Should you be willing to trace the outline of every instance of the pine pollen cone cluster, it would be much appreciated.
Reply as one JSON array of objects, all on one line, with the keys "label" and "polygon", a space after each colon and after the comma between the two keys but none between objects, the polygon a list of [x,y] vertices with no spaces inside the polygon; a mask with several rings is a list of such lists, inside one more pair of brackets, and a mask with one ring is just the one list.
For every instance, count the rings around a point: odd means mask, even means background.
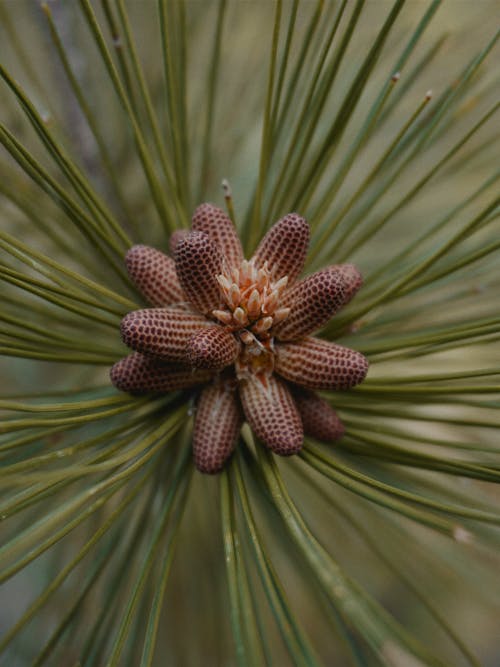
[{"label": "pine pollen cone cluster", "polygon": [[114,364],[110,373],[113,384],[121,390],[134,394],[167,392],[197,387],[201,388],[196,409],[193,443],[195,465],[202,472],[215,473],[221,470],[235,447],[243,421],[247,421],[257,437],[276,454],[287,456],[300,452],[305,433],[321,441],[337,440],[345,431],[335,411],[313,390],[348,390],[364,380],[369,364],[362,354],[337,344],[313,337],[354,295],[362,284],[362,276],[352,264],[332,265],[299,280],[308,250],[310,231],[307,221],[293,212],[276,222],[264,237],[250,261],[244,258],[241,244],[231,219],[218,207],[206,202],[197,208],[192,219],[192,232],[179,231],[170,236],[171,257],[152,247],[137,244],[126,254],[126,266],[132,280],[151,307],[127,313],[121,324],[122,339],[134,352]]}]

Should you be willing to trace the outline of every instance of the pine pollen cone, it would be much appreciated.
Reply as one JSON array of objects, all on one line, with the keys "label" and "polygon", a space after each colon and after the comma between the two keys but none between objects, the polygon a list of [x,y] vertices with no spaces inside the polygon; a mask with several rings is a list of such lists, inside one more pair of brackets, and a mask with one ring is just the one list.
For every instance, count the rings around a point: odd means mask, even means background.
[{"label": "pine pollen cone", "polygon": [[345,430],[335,411],[315,390],[348,390],[363,381],[368,369],[368,361],[361,353],[311,335],[326,325],[339,310],[350,301],[362,285],[362,276],[352,264],[332,265],[299,280],[308,250],[310,231],[307,221],[296,213],[287,214],[269,229],[251,259],[246,260],[234,225],[224,210],[206,202],[197,208],[192,219],[192,232],[175,232],[171,239],[171,256],[144,245],[133,246],[124,258],[130,277],[151,307],[128,313],[121,322],[121,333],[124,343],[134,351],[111,368],[111,381],[118,389],[134,394],[159,393],[199,387],[193,439],[194,460],[197,468],[204,473],[220,472],[233,451],[245,419],[259,440],[277,455],[288,456],[301,451],[305,434],[322,441],[337,440]]}]

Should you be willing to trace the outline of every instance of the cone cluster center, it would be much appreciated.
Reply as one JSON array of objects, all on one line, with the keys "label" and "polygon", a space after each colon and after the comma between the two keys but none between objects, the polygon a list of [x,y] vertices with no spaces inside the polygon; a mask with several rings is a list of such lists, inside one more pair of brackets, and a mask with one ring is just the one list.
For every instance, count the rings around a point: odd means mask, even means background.
[{"label": "cone cluster center", "polygon": [[276,281],[272,281],[272,274],[266,262],[258,269],[252,261],[243,260],[240,266],[228,269],[217,276],[222,298],[222,307],[211,312],[214,318],[231,329],[243,344],[236,366],[237,375],[241,378],[249,373],[259,375],[272,373],[274,365],[272,327],[287,318],[291,308],[280,307],[280,298],[288,283],[288,276],[283,276]]}]

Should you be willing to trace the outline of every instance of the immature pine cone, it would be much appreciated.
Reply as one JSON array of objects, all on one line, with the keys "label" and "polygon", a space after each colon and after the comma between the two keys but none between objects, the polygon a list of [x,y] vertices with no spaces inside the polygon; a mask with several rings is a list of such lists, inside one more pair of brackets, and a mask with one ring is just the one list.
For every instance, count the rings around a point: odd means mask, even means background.
[{"label": "immature pine cone", "polygon": [[218,207],[205,202],[195,210],[190,233],[175,232],[171,239],[172,258],[153,248],[137,244],[126,254],[126,265],[131,278],[153,308],[134,311],[126,315],[121,324],[122,339],[134,352],[118,362],[111,368],[111,380],[117,388],[131,393],[166,392],[202,385],[196,413],[193,442],[195,464],[200,471],[211,474],[220,471],[233,451],[245,417],[258,438],[276,454],[287,456],[299,452],[303,443],[304,432],[321,440],[336,440],[345,431],[335,411],[312,390],[346,390],[360,383],[366,377],[368,362],[362,354],[334,343],[310,336],[328,322],[333,315],[353,297],[362,284],[362,277],[354,265],[333,265],[297,281],[305,262],[310,234],[307,220],[294,213],[286,215],[268,231],[250,260],[245,260],[240,242],[230,218]]}]

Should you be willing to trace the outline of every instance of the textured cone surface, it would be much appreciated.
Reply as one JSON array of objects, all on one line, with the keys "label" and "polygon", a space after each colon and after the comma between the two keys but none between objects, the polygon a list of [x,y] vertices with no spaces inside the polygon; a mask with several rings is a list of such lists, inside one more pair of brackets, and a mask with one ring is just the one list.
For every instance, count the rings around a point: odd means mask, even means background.
[{"label": "textured cone surface", "polygon": [[182,289],[177,276],[174,260],[155,248],[142,245],[135,245],[127,253],[125,259],[127,269],[130,277],[145,298],[151,305],[160,307],[186,301],[186,297]]},{"label": "textured cone surface", "polygon": [[185,365],[166,363],[140,353],[134,352],[113,365],[110,372],[110,377],[114,386],[123,391],[134,394],[153,393],[161,393],[188,388],[209,381],[214,375],[209,371],[192,369]]},{"label": "textured cone surface", "polygon": [[357,268],[351,264],[343,264],[339,265],[333,265],[323,270],[339,273],[342,277],[344,282],[344,300],[343,305],[346,305],[356,294],[363,284],[363,277]]},{"label": "textured cone surface", "polygon": [[287,215],[271,227],[260,243],[252,259],[256,267],[261,268],[267,260],[272,280],[277,280],[284,276],[288,276],[289,284],[295,280],[303,269],[308,249],[310,233],[309,226],[306,220],[295,213]]},{"label": "textured cone surface", "polygon": [[243,419],[235,392],[227,389],[221,385],[211,384],[202,391],[196,413],[193,441],[193,447],[195,466],[202,472],[211,474],[219,472],[222,468],[234,449],[239,434]]},{"label": "textured cone surface", "polygon": [[327,442],[340,439],[345,431],[343,424],[336,413],[326,401],[313,392],[305,390],[296,390],[293,391],[293,396],[301,417],[305,433],[318,440]]},{"label": "textured cone surface", "polygon": [[220,326],[214,325],[200,331],[190,338],[187,348],[187,359],[194,367],[219,370],[235,362],[240,350],[240,344],[229,330]]},{"label": "textured cone surface", "polygon": [[169,240],[169,246],[170,252],[174,255],[177,247],[180,241],[186,237],[190,232],[186,230],[180,229],[172,233]]},{"label": "textured cone surface", "polygon": [[288,387],[283,382],[271,375],[265,379],[265,387],[257,376],[252,376],[240,384],[240,396],[245,415],[253,431],[274,453],[285,456],[292,455],[300,451],[303,443],[303,428],[299,413]]},{"label": "textured cone surface", "polygon": [[368,360],[358,352],[334,343],[315,338],[307,338],[299,343],[281,344],[276,345],[275,371],[288,380],[296,384],[312,389],[320,389],[343,390],[353,387],[361,382],[365,378],[368,368]]},{"label": "textured cone surface", "polygon": [[218,246],[203,232],[195,231],[179,241],[175,253],[175,262],[179,281],[186,295],[195,308],[206,315],[221,305],[221,296],[218,282],[216,276],[222,273],[224,264],[224,258]]},{"label": "textured cone surface", "polygon": [[280,308],[286,307],[291,309],[290,315],[273,329],[274,335],[279,339],[285,341],[295,340],[313,333],[325,325],[336,312],[343,306],[345,298],[344,280],[341,274],[330,269],[326,269],[311,275],[295,284],[285,293],[280,302]]},{"label": "textured cone surface", "polygon": [[164,308],[153,308],[134,311],[127,314],[123,319],[121,325],[121,334],[125,344],[136,351],[155,355],[165,360],[183,362],[187,363],[187,346],[193,335],[211,324],[202,315]]},{"label": "textured cone surface", "polygon": [[239,267],[244,257],[243,254],[242,246],[233,223],[227,214],[220,208],[210,203],[204,203],[197,207],[192,218],[192,229],[206,233],[209,238],[220,248],[231,266]]}]

